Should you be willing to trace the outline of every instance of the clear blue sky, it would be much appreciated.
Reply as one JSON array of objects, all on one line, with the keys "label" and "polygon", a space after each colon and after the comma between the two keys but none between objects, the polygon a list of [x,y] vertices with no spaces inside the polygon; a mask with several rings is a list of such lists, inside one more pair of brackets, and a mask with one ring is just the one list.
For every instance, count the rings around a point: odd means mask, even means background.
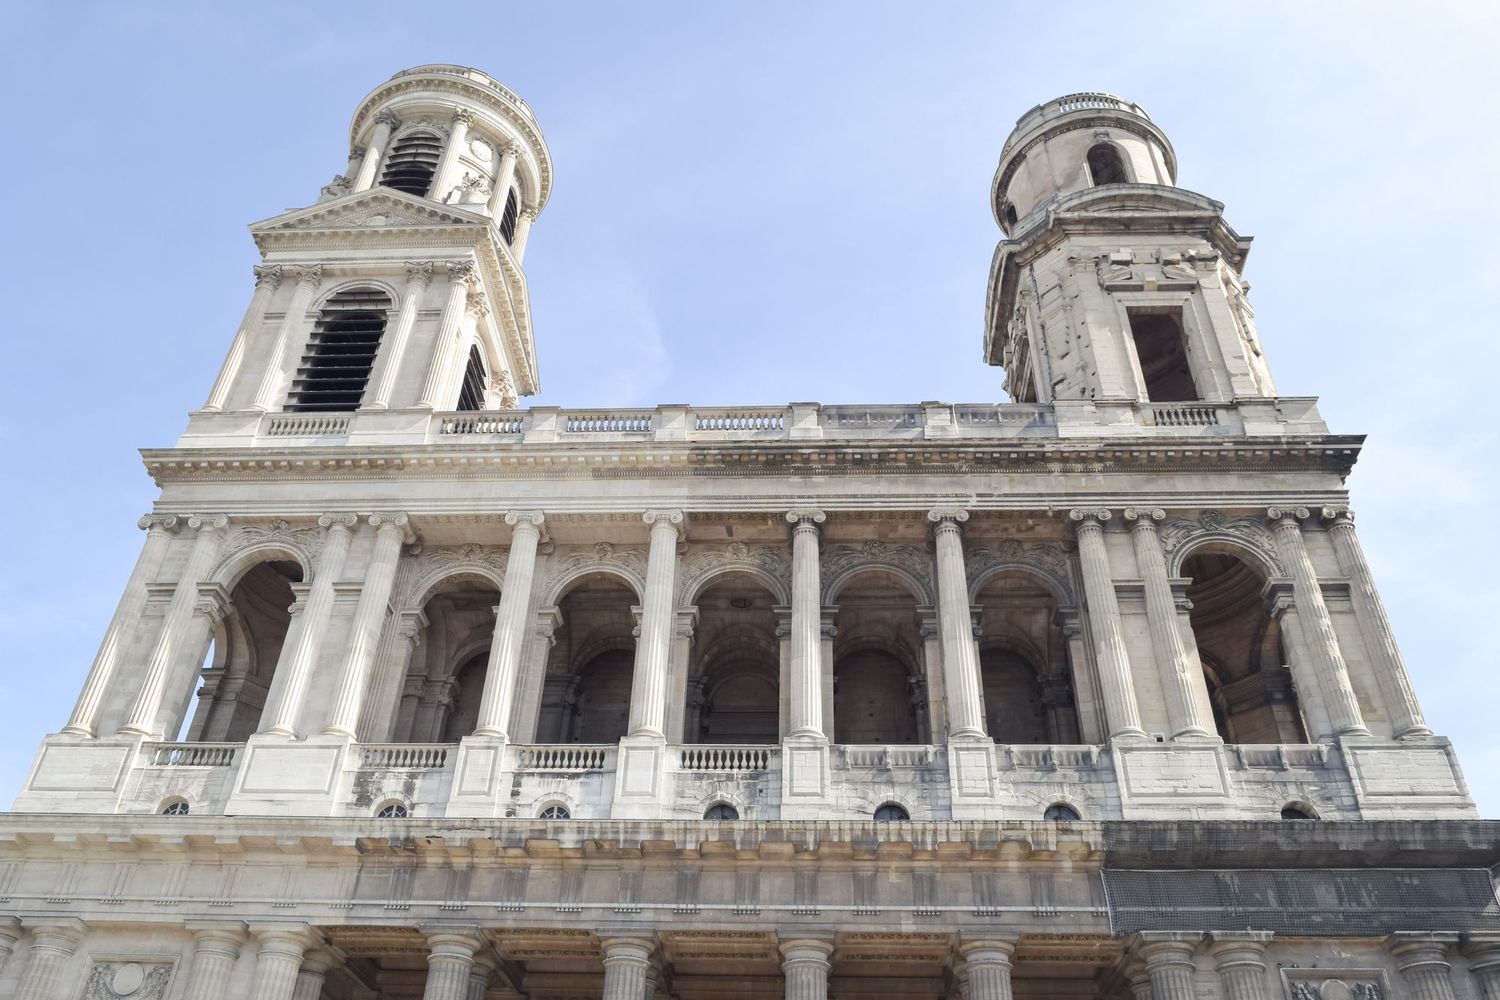
[{"label": "clear blue sky", "polygon": [[1430,722],[1454,740],[1484,815],[1500,817],[1500,726],[1496,725],[1500,556],[1495,519],[1500,185],[1500,4],[1246,4],[754,3],[13,3],[0,24],[5,157],[0,158],[0,288],[4,328],[0,423],[9,531],[0,585],[0,808],[13,798],[42,734],[62,726],[143,538],[133,525],[155,496],[134,449],[171,444],[207,392],[251,291],[249,223],[307,203],[346,162],[348,120],[361,96],[396,70],[430,61],[476,65],[515,88],[538,112],[555,159],[556,188],[530,239],[527,255],[544,392],[532,402],[562,405],[840,401],[999,401],[1001,373],[979,362],[986,272],[998,235],[986,202],[999,147],[1017,117],[1037,102],[1078,90],[1106,90],[1141,102],[1175,142],[1184,186],[1225,202],[1232,226],[1257,238],[1248,269],[1261,333],[1282,392],[1317,396],[1334,431],[1371,435],[1351,483],[1362,536]]}]

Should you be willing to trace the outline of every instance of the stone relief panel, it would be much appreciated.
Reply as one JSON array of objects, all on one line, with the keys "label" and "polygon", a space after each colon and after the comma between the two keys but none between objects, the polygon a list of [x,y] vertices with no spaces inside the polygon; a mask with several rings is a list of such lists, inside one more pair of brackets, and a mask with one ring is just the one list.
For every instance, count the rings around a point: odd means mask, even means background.
[{"label": "stone relief panel", "polygon": [[503,580],[509,547],[486,547],[471,542],[462,545],[425,548],[417,557],[407,560],[397,588],[399,598],[395,605],[400,608],[411,608],[413,602],[425,602],[426,594],[441,580],[468,572],[479,576]]},{"label": "stone relief panel", "polygon": [[300,554],[307,566],[314,567],[323,544],[324,531],[316,526],[294,526],[278,518],[265,525],[244,525],[233,528],[228,534],[219,559],[208,579],[218,579],[222,571],[241,553],[256,546],[273,545],[280,546]]},{"label": "stone relief panel", "polygon": [[556,604],[566,583],[585,573],[597,571],[614,571],[628,579],[639,590],[643,590],[648,558],[645,547],[619,547],[607,542],[600,542],[590,546],[565,552],[555,557],[544,570],[544,605]]},{"label": "stone relief panel", "polygon": [[854,573],[869,569],[885,569],[912,580],[922,592],[917,596],[920,603],[930,605],[936,602],[936,593],[932,577],[932,558],[927,547],[912,545],[892,545],[879,540],[870,540],[858,545],[837,545],[826,548],[821,559],[823,587],[822,600],[825,605],[831,604],[844,583]]},{"label": "stone relief panel", "polygon": [[1071,568],[1070,548],[1060,544],[1050,543],[1025,544],[1014,540],[1005,540],[993,546],[975,546],[966,551],[966,566],[968,574],[968,584],[971,591],[986,577],[999,570],[1008,569],[1026,570],[1037,574],[1053,584],[1060,604],[1077,604]]},{"label": "stone relief panel", "polygon": [[128,962],[102,962],[94,964],[90,972],[82,1000],[164,1000],[171,981],[174,965],[170,963],[141,963]]},{"label": "stone relief panel", "polygon": [[1218,541],[1248,549],[1260,557],[1276,576],[1285,576],[1285,570],[1276,552],[1269,528],[1258,518],[1231,518],[1221,512],[1211,510],[1203,512],[1197,520],[1175,519],[1166,521],[1159,530],[1170,572],[1176,575],[1180,573],[1183,550],[1206,541]]},{"label": "stone relief panel", "polygon": [[1292,1000],[1385,1000],[1387,995],[1381,970],[1350,970],[1342,971],[1307,969],[1283,969],[1288,997]]},{"label": "stone relief panel", "polygon": [[784,604],[790,600],[791,574],[789,555],[784,546],[760,545],[751,546],[741,542],[733,542],[726,545],[698,546],[691,548],[681,564],[677,606],[684,607],[693,601],[708,579],[721,573],[738,570],[773,578],[781,588],[776,599]]}]

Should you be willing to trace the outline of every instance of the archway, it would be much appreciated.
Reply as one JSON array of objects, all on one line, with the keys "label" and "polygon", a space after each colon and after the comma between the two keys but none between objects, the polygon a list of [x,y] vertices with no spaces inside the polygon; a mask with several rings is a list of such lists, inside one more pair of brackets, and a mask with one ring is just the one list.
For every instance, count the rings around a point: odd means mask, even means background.
[{"label": "archway", "polygon": [[778,742],[780,734],[779,659],[775,609],[776,599],[761,580],[745,572],[731,572],[718,577],[695,598],[699,613],[686,691],[683,732],[683,742],[766,745]]},{"label": "archway", "polygon": [[1058,602],[1050,584],[1035,574],[1019,569],[1005,569],[985,579],[974,600],[981,607],[980,666],[987,733],[1000,744],[1074,744],[1081,740],[1075,683],[1066,640],[1057,619]]},{"label": "archway", "polygon": [[399,742],[433,742],[454,743],[471,734],[477,721],[489,652],[495,628],[495,609],[501,596],[493,580],[477,574],[464,573],[444,579],[431,589],[421,610],[426,623],[409,663],[393,738]]},{"label": "archway", "polygon": [[846,579],[837,594],[838,628],[834,646],[833,685],[833,740],[842,744],[917,744],[931,742],[930,720],[927,705],[928,691],[920,654],[921,642],[918,627],[918,599],[907,580],[896,573],[872,568]]},{"label": "archway", "polygon": [[536,732],[537,743],[581,743],[596,744],[617,742],[628,730],[636,639],[633,634],[638,594],[622,579],[609,573],[592,573],[576,579],[558,602],[560,622],[548,659]]}]

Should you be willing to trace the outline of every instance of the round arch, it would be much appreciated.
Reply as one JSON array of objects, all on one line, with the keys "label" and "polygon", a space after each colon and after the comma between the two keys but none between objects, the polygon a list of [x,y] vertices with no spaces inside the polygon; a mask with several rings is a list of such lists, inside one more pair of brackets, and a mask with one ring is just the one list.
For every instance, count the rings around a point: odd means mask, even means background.
[{"label": "round arch", "polygon": [[313,578],[311,556],[298,545],[287,539],[278,539],[259,542],[238,550],[223,558],[215,569],[209,574],[208,582],[221,586],[231,592],[245,574],[261,563],[276,561],[296,562],[301,572],[301,583],[311,583]]},{"label": "round arch", "polygon": [[1181,578],[1183,566],[1190,557],[1200,554],[1222,554],[1241,560],[1254,568],[1268,581],[1285,575],[1284,571],[1274,554],[1256,547],[1241,536],[1215,532],[1209,532],[1193,537],[1170,554],[1168,562],[1169,576]]},{"label": "round arch", "polygon": [[919,605],[934,605],[936,601],[925,582],[909,570],[890,562],[866,562],[847,569],[830,578],[823,586],[822,602],[826,605],[836,605],[838,595],[851,583],[860,576],[877,573],[885,573],[900,580]]},{"label": "round arch", "polygon": [[441,588],[455,581],[478,582],[503,592],[503,573],[491,566],[477,561],[467,561],[448,565],[432,571],[418,581],[411,589],[408,596],[401,604],[403,613],[421,610]]},{"label": "round arch", "polygon": [[971,604],[976,603],[980,594],[996,576],[1007,573],[1016,573],[1026,575],[1037,582],[1050,593],[1054,601],[1059,607],[1075,604],[1076,600],[1069,582],[1031,564],[1016,562],[1006,562],[987,567],[970,581],[968,595]]},{"label": "round arch", "polygon": [[560,574],[548,583],[541,603],[543,607],[555,606],[586,577],[595,576],[605,576],[614,577],[625,583],[639,601],[644,601],[645,584],[644,580],[626,567],[616,564],[593,564],[570,569]]},{"label": "round arch", "polygon": [[715,585],[715,581],[726,575],[742,574],[753,578],[771,594],[778,604],[787,605],[792,600],[785,582],[761,566],[750,561],[732,561],[716,565],[694,577],[684,580],[677,603],[681,607],[696,604],[700,595]]},{"label": "round arch", "polygon": [[308,308],[308,315],[320,313],[333,298],[346,292],[365,289],[373,289],[386,296],[390,302],[389,312],[394,312],[400,309],[401,295],[395,286],[384,279],[367,277],[360,277],[342,280],[320,291]]}]

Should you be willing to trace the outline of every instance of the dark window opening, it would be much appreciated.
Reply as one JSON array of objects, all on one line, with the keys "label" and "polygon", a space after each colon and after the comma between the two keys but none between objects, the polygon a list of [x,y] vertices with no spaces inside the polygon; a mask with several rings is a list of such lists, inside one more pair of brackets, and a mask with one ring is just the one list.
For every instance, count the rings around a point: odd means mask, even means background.
[{"label": "dark window opening", "polygon": [[704,815],[704,819],[708,821],[734,821],[739,819],[739,814],[733,806],[723,803],[718,803],[708,808]]},{"label": "dark window opening", "polygon": [[898,804],[892,803],[885,803],[875,810],[873,818],[878,822],[904,822],[910,819],[909,814],[905,808]]},{"label": "dark window opening", "polygon": [[1055,803],[1047,808],[1044,812],[1044,820],[1058,822],[1075,822],[1080,821],[1081,817],[1077,810],[1064,803]]},{"label": "dark window opening", "polygon": [[1016,225],[1018,221],[1018,216],[1014,205],[1008,203],[1003,207],[1002,216],[1008,230]]},{"label": "dark window opening", "polygon": [[1284,820],[1311,820],[1317,818],[1304,808],[1291,803],[1282,808],[1280,814],[1280,818]]},{"label": "dark window opening", "polygon": [[1194,382],[1186,350],[1186,342],[1179,315],[1167,312],[1140,312],[1132,310],[1129,314],[1129,321],[1148,401],[1155,402],[1197,401],[1201,398]]},{"label": "dark window opening", "polygon": [[392,149],[386,161],[381,180],[381,185],[418,196],[426,196],[433,180],[442,151],[442,139],[435,134],[426,132],[412,132],[401,138]]},{"label": "dark window opening", "polygon": [[1099,143],[1089,149],[1087,156],[1087,161],[1094,186],[1128,183],[1129,179],[1126,173],[1123,161],[1117,148],[1107,143]]},{"label": "dark window opening", "polygon": [[182,799],[178,799],[168,803],[161,811],[162,815],[178,816],[179,815],[188,815],[190,811],[189,803]]},{"label": "dark window opening", "polygon": [[570,812],[566,807],[554,804],[546,807],[539,813],[539,818],[547,820],[567,820],[571,818]]},{"label": "dark window opening", "polygon": [[315,326],[292,384],[287,409],[294,412],[343,411],[358,409],[377,353],[391,303],[385,293],[372,289],[341,291],[326,304]]},{"label": "dark window opening", "polygon": [[485,369],[481,353],[478,347],[474,346],[471,350],[465,371],[457,408],[461,411],[481,410],[484,405],[484,392],[486,377]]},{"label": "dark window opening", "polygon": [[513,245],[517,221],[519,212],[517,195],[515,189],[511,189],[508,193],[499,224],[501,234],[508,246]]},{"label": "dark window opening", "polygon": [[405,818],[409,817],[409,811],[406,805],[394,802],[384,805],[376,814],[376,818],[386,819]]}]

